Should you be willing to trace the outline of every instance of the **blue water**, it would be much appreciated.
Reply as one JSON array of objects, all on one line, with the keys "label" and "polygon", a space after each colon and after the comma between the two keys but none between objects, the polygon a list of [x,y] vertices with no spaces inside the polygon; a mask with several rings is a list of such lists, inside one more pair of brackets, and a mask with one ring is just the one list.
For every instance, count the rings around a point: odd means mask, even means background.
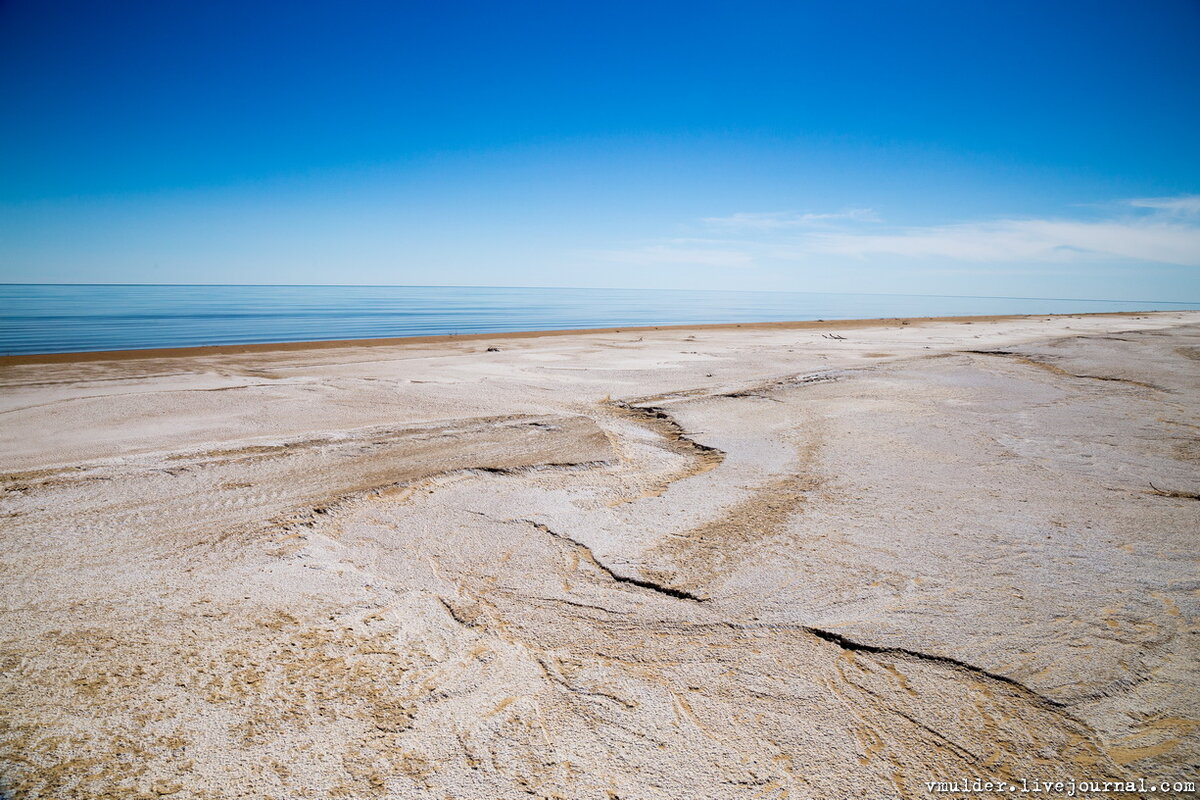
[{"label": "blue water", "polygon": [[1063,313],[1197,309],[1200,305],[1086,300],[924,296],[910,295],[462,287],[332,286],[21,285],[0,285],[0,354],[67,352],[250,343],[348,339],[579,328],[852,318]]}]

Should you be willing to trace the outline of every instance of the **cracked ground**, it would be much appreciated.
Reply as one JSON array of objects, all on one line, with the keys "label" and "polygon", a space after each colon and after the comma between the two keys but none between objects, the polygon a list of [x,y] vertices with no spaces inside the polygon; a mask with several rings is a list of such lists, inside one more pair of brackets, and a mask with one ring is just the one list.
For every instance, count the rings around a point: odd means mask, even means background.
[{"label": "cracked ground", "polygon": [[1196,779],[1200,757],[1196,632],[1200,587],[1194,540],[1200,521],[1200,314],[1176,313],[846,325],[834,341],[815,328],[676,329],[515,339],[437,343],[65,363],[8,363],[1,368],[0,440],[3,444],[0,636],[0,792],[13,798],[925,798],[925,782],[970,777],[1010,780]]}]

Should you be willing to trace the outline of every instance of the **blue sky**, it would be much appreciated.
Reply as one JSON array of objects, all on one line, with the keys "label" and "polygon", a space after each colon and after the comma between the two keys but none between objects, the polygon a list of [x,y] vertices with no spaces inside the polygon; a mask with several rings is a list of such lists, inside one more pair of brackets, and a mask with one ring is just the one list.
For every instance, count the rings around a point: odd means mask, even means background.
[{"label": "blue sky", "polygon": [[1200,3],[1190,0],[1144,2],[604,3],[502,2],[278,3],[4,0],[0,10],[0,282],[333,283],[713,288],[1041,296],[1200,301]]}]

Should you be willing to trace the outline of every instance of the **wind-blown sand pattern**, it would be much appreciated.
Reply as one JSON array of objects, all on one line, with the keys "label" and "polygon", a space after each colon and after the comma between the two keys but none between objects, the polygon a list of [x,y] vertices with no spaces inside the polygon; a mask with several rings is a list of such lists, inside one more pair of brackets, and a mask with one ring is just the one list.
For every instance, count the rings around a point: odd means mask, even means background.
[{"label": "wind-blown sand pattern", "polygon": [[0,366],[3,496],[0,750],[4,796],[16,798],[755,798],[928,797],[925,781],[971,777],[1014,779],[1196,778],[1200,749],[1196,624],[1200,602],[1195,540],[1200,516],[1200,312],[1133,315],[682,329],[30,364]]}]

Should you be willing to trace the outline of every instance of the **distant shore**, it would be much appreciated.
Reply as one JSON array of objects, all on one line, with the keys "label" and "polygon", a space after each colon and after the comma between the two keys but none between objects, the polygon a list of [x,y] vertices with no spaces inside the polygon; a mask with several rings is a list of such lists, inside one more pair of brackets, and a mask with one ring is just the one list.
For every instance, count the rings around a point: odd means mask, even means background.
[{"label": "distant shore", "polygon": [[1133,317],[1171,312],[1150,310],[1138,311],[1089,312],[1072,314],[1024,314],[927,317],[890,317],[859,319],[846,319],[638,326],[451,334],[400,337],[272,342],[157,348],[0,355],[0,367],[33,364],[56,364],[216,355],[230,355],[362,347],[375,347],[414,344],[433,344],[458,341],[512,340],[573,335],[695,330],[699,331],[745,329],[757,330],[852,329],[890,324],[909,325],[937,322],[993,322],[1035,319],[1093,317]]}]

